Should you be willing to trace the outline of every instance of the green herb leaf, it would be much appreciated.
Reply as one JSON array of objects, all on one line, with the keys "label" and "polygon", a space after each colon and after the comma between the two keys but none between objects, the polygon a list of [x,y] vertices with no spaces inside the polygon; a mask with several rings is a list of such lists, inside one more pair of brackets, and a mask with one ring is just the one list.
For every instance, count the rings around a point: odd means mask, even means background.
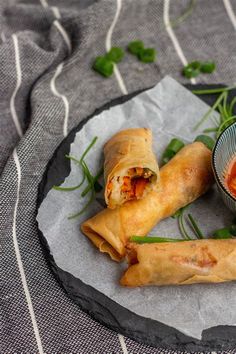
[{"label": "green herb leaf", "polygon": [[212,151],[215,145],[215,141],[210,137],[206,135],[200,135],[196,137],[194,141],[197,142],[202,142],[208,149]]},{"label": "green herb leaf", "polygon": [[146,63],[151,63],[155,61],[156,57],[156,50],[153,48],[145,48],[141,50],[138,53],[138,58],[141,62]]},{"label": "green herb leaf", "polygon": [[138,55],[141,50],[144,49],[144,44],[141,40],[138,40],[130,42],[128,46],[128,50],[131,54],[136,55]]},{"label": "green herb leaf", "polygon": [[193,61],[184,67],[183,71],[183,75],[187,78],[192,78],[197,77],[200,73],[201,63],[198,61]]},{"label": "green herb leaf", "polygon": [[213,62],[204,62],[201,64],[200,71],[203,73],[213,73],[211,72],[215,71],[216,67],[216,64]]},{"label": "green herb leaf", "polygon": [[192,90],[192,93],[199,95],[209,95],[216,94],[229,91],[235,89],[236,87],[236,86],[232,86],[230,87],[223,87],[212,89],[206,89]]},{"label": "green herb leaf", "polygon": [[155,243],[172,242],[182,242],[187,240],[182,239],[166,238],[162,237],[148,236],[141,237],[143,236],[132,236],[130,239],[131,242],[140,243],[138,244],[149,243]]},{"label": "green herb leaf", "polygon": [[122,60],[124,56],[124,52],[122,48],[118,47],[112,47],[108,53],[106,54],[106,58],[110,61],[115,62],[113,63],[118,63]]},{"label": "green herb leaf", "polygon": [[109,77],[113,74],[114,66],[113,62],[105,57],[100,56],[96,58],[93,64],[93,69],[97,72],[105,77]]}]

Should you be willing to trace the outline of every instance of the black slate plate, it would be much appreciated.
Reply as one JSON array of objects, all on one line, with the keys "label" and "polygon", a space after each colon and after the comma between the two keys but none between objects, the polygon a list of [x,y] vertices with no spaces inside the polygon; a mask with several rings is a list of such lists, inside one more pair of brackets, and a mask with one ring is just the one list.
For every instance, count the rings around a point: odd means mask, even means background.
[{"label": "black slate plate", "polygon": [[[187,336],[175,329],[160,322],[145,318],[135,314],[123,307],[92,287],[87,285],[67,272],[64,271],[57,266],[50,252],[49,247],[45,238],[39,229],[39,235],[47,261],[53,273],[70,298],[93,318],[111,329],[142,343],[150,345],[155,347],[191,351],[206,351],[232,349],[236,347],[236,327],[232,326],[218,326],[203,331],[202,337],[201,341]],[[73,141],[75,135],[89,119],[107,109],[128,100],[141,92],[137,92],[132,94],[116,99],[95,111],[93,115],[88,117],[75,128],[61,144],[55,152],[47,167],[46,171],[39,187],[38,200],[38,208],[52,186],[61,184],[70,172],[70,162],[63,157],[69,152],[70,145]],[[218,95],[205,95],[199,97],[212,106]],[[187,85],[186,87],[190,89],[205,89],[219,87],[219,85],[196,85],[198,86]],[[230,93],[231,98],[236,95],[236,89]]]}]

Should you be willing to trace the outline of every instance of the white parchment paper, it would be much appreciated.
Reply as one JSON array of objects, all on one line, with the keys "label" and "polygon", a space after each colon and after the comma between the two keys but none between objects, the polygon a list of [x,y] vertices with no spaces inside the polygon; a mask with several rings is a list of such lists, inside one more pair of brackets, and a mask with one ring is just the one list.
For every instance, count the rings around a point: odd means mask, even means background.
[{"label": "white parchment paper", "polygon": [[[154,319],[173,327],[190,336],[200,339],[202,330],[216,325],[234,325],[236,321],[236,283],[225,283],[225,284],[155,287],[128,289],[121,287],[118,282],[126,263],[118,264],[110,260],[108,256],[100,253],[80,231],[80,224],[85,220],[102,209],[101,205],[95,201],[81,217],[73,221],[66,219],[69,215],[75,213],[83,207],[85,199],[80,197],[81,190],[70,192],[62,192],[51,190],[41,205],[37,217],[40,229],[46,238],[55,261],[59,267],[92,286],[126,308],[142,316]],[[159,158],[172,137],[179,137],[186,142],[192,142],[199,132],[194,132],[193,127],[201,118],[209,107],[198,98],[170,77],[165,77],[160,83],[153,88],[138,95],[124,104],[116,106],[99,114],[92,119],[77,133],[74,141],[71,146],[70,154],[79,157],[95,136],[99,137],[96,144],[87,156],[86,161],[91,171],[95,174],[103,163],[102,148],[105,142],[117,131],[130,127],[149,127],[153,133],[153,148]],[[195,202],[190,208],[206,235],[210,235],[215,229],[231,224],[232,214],[226,209],[215,187],[205,195]],[[172,237],[179,237],[180,233],[175,219],[169,218],[159,223],[150,234]],[[72,186],[78,184],[82,177],[79,168],[71,162],[71,172],[62,186]],[[212,126],[212,122],[208,122],[200,128]]]}]

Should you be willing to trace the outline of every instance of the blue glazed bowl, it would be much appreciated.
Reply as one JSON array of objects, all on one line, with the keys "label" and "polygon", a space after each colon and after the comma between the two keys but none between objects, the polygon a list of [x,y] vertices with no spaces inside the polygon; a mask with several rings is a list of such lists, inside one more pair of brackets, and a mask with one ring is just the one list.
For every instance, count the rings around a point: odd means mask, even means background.
[{"label": "blue glazed bowl", "polygon": [[236,213],[236,198],[232,194],[226,184],[225,179],[226,173],[228,170],[230,164],[235,157],[236,159],[236,123],[234,123],[224,130],[218,138],[215,145],[212,155],[212,165],[214,174],[218,188],[224,202],[229,209],[235,213]]}]

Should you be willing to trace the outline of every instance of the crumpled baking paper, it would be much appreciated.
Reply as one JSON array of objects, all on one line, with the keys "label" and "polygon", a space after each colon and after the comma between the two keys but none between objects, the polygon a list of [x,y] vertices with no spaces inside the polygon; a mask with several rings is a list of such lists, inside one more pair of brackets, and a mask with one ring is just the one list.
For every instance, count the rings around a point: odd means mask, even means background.
[{"label": "crumpled baking paper", "polygon": [[[101,203],[94,201],[83,215],[74,220],[68,220],[68,216],[78,211],[84,206],[86,199],[80,197],[81,189],[73,192],[63,192],[51,190],[39,208],[37,218],[40,229],[46,238],[52,254],[58,266],[106,295],[116,302],[139,315],[159,321],[175,328],[187,335],[200,339],[203,330],[210,327],[220,325],[234,325],[236,321],[236,283],[212,284],[200,284],[185,286],[151,287],[129,289],[119,286],[119,280],[123,271],[126,267],[125,262],[121,264],[114,262],[106,255],[100,253],[80,231],[80,224],[85,220],[101,210]],[[133,127],[149,127],[153,133],[153,148],[159,159],[171,138],[178,137],[187,142],[191,142],[203,129],[212,125],[212,121],[207,121],[198,132],[193,131],[193,127],[209,108],[205,103],[170,77],[166,77],[153,88],[140,94],[125,103],[111,108],[94,117],[77,133],[69,151],[72,156],[80,157],[82,153],[92,140],[94,136],[98,136],[98,141],[85,159],[91,171],[95,174],[102,165],[103,161],[102,149],[105,142],[115,133],[122,129]],[[232,215],[225,207],[215,187],[194,203],[189,210],[198,221],[205,234],[209,236],[216,229],[230,224],[232,220]],[[180,235],[176,219],[168,218],[156,226],[150,234],[171,237],[179,237]],[[63,186],[75,186],[82,178],[80,169],[72,161],[70,174],[64,181]]]}]

